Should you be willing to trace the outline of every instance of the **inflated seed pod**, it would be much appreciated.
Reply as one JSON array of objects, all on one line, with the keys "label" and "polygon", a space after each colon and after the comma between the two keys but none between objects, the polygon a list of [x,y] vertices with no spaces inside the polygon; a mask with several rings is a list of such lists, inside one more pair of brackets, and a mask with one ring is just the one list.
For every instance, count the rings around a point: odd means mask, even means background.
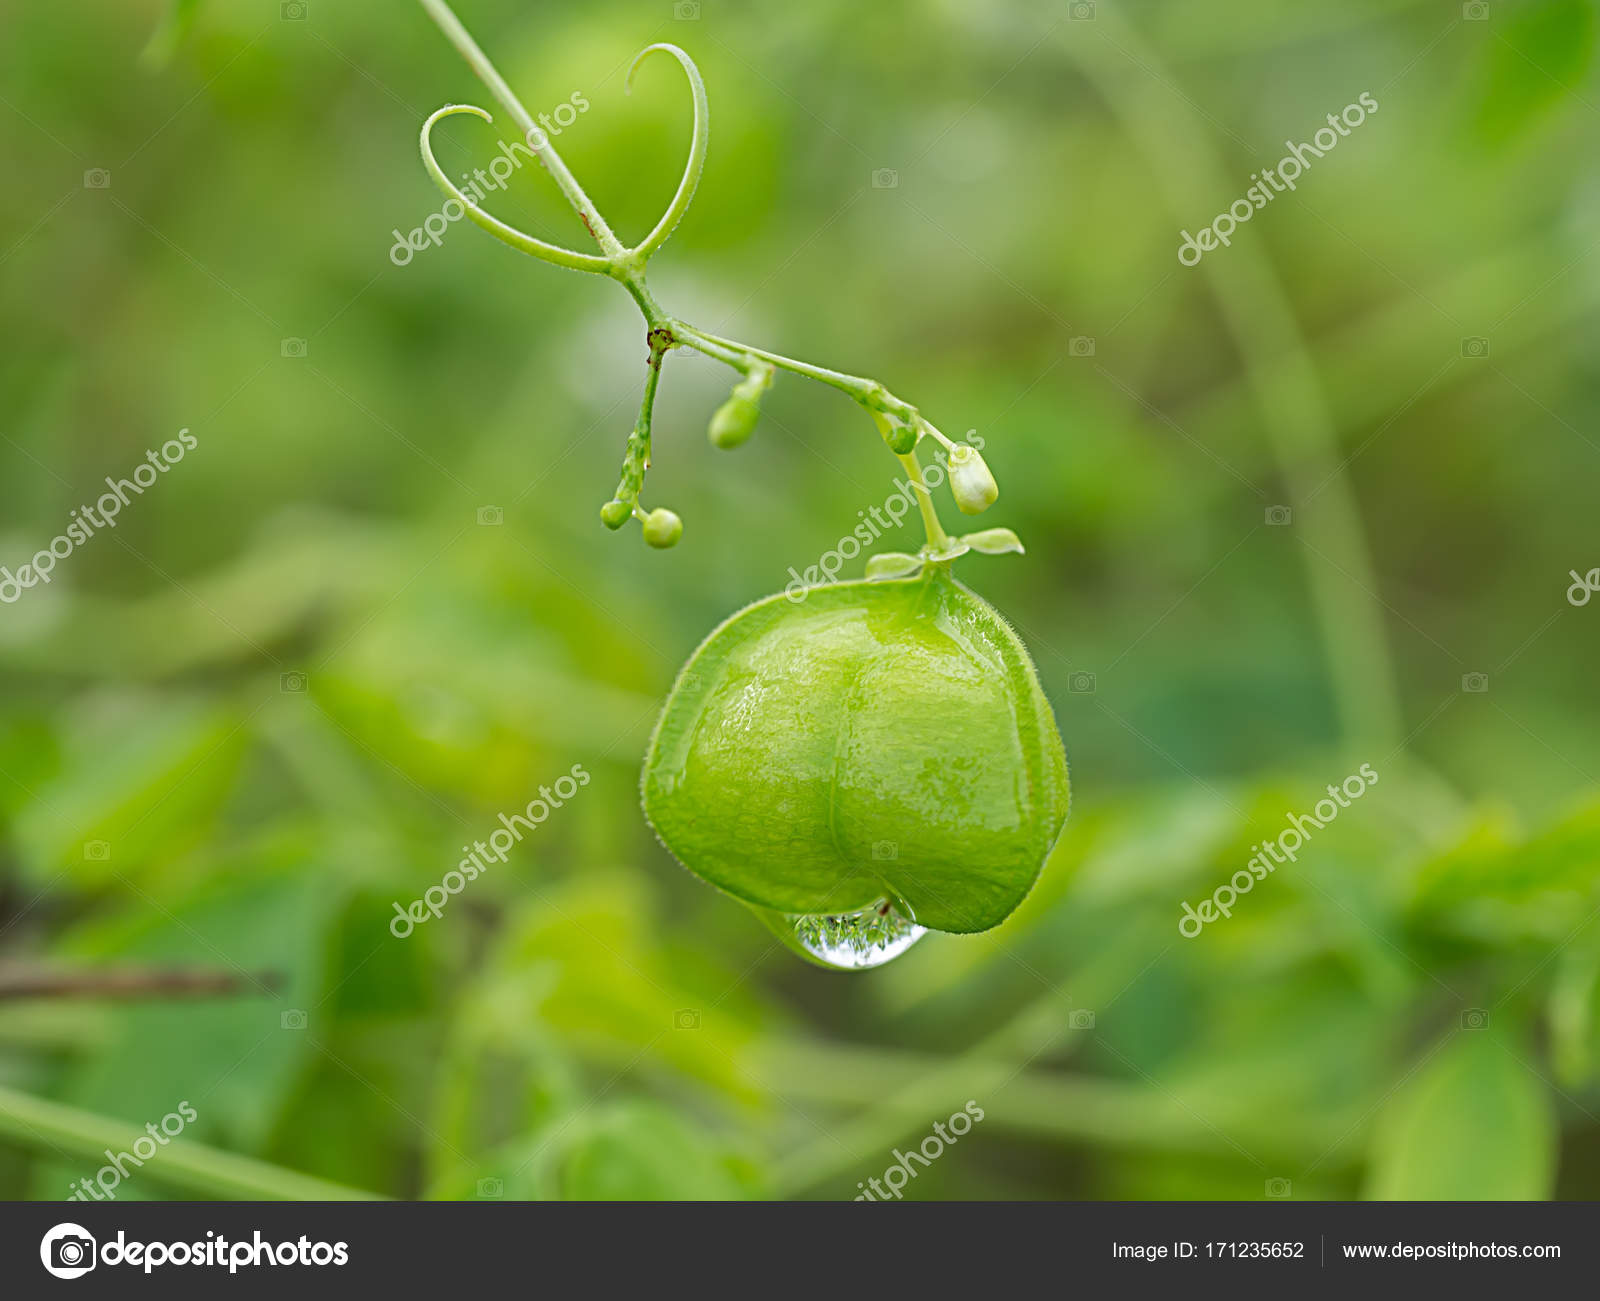
[{"label": "inflated seed pod", "polygon": [[813,588],[798,602],[776,595],[740,611],[714,631],[688,661],[669,697],[648,751],[642,781],[644,810],[661,839],[685,867],[733,896],[776,913],[834,918],[890,898],[922,927],[949,932],[979,932],[1001,923],[1028,893],[1064,826],[1070,801],[1067,764],[1052,713],[1025,647],[993,607],[939,569],[910,580],[842,583]]}]

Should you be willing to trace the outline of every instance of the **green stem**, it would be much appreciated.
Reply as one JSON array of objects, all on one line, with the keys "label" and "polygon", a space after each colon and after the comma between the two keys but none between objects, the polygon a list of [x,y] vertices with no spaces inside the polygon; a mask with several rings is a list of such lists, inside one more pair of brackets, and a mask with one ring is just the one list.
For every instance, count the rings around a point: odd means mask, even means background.
[{"label": "green stem", "polygon": [[[184,1192],[224,1200],[344,1201],[351,1200],[383,1200],[378,1194],[325,1181],[256,1160],[190,1142],[172,1140],[140,1168],[139,1177]],[[104,1164],[107,1153],[134,1152],[134,1144],[150,1138],[145,1130],[124,1122],[45,1100],[0,1086],[0,1136],[40,1153],[70,1156],[98,1166]]]},{"label": "green stem", "polygon": [[671,330],[652,329],[649,336],[651,349],[647,364],[647,377],[639,415],[626,447],[622,468],[614,499],[631,505],[636,518],[644,518],[637,502],[650,464],[653,412],[653,406],[660,378],[663,355],[675,342]]},{"label": "green stem", "polygon": [[[443,117],[467,111],[489,120],[488,112],[472,106],[448,105],[431,115],[421,131],[421,150],[425,166],[437,186],[461,204],[467,218],[511,246],[557,265],[608,275],[625,286],[644,316],[651,344],[650,370],[641,414],[628,443],[615,499],[638,508],[638,496],[649,461],[651,411],[664,349],[680,341],[752,377],[765,367],[776,367],[810,378],[847,393],[877,419],[890,415],[919,434],[928,434],[948,449],[955,445],[912,406],[872,379],[836,371],[720,337],[669,316],[655,300],[646,283],[647,261],[672,233],[692,199],[702,173],[708,145],[709,114],[704,83],[692,59],[680,48],[663,42],[649,46],[634,59],[625,78],[628,90],[639,62],[651,52],[669,53],[678,61],[688,79],[693,102],[693,127],[689,155],[681,181],[665,213],[646,237],[632,249],[621,244],[544,133],[445,0],[419,0],[425,10],[515,120],[536,157],[547,168],[603,252],[603,257],[562,248],[515,229],[482,211],[455,186],[431,152],[430,129]],[[899,457],[912,476],[930,547],[940,550],[950,544],[934,510],[913,445],[910,457]],[[764,388],[771,372],[760,376],[759,388]]]},{"label": "green stem", "polygon": [[924,479],[921,465],[915,446],[910,452],[896,455],[907,471],[920,508],[929,547],[938,552],[947,549],[950,544],[950,539],[943,529]]},{"label": "green stem", "polygon": [[461,23],[445,0],[420,0],[421,4],[473,70],[516,121],[525,142],[550,173],[586,227],[609,259],[624,253],[623,247],[549,140],[547,133],[540,128],[484,52]]},{"label": "green stem", "polygon": [[680,321],[675,324],[687,343],[710,355],[717,355],[712,347],[763,360],[773,365],[821,382],[848,394],[869,409],[893,414],[909,423],[920,419],[914,407],[893,395],[880,382],[818,366],[749,345],[726,339]]},{"label": "green stem", "polygon": [[[880,1112],[881,1127],[861,1131],[865,1141],[847,1156],[866,1161],[871,1150],[883,1150],[896,1141],[903,1124],[908,1133],[971,1097],[985,1109],[985,1125],[1035,1139],[1126,1151],[1177,1151],[1215,1157],[1238,1154],[1225,1135],[1174,1095],[1145,1085],[1079,1073],[1022,1068],[1010,1057],[963,1057],[960,1078],[948,1071],[948,1086],[917,1097],[916,1105],[893,1113]],[[951,1065],[948,1058],[893,1048],[782,1040],[752,1049],[752,1072],[780,1097],[844,1111],[877,1108]],[[1277,1117],[1234,1110],[1224,1117],[1228,1132],[1252,1152],[1302,1165],[1341,1148],[1331,1159],[1343,1166],[1360,1150],[1347,1108],[1329,1116],[1287,1124]],[[798,1195],[854,1166],[852,1158],[833,1165],[808,1150],[779,1162],[776,1195]]]}]

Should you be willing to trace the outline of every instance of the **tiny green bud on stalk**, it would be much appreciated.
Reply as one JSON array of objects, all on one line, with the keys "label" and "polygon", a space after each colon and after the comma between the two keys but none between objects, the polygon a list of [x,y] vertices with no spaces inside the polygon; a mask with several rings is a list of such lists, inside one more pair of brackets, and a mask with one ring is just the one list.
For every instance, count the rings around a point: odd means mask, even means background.
[{"label": "tiny green bud on stalk", "polygon": [[913,426],[901,423],[892,426],[885,436],[891,451],[898,455],[908,454],[914,449],[918,441],[918,432]]},{"label": "tiny green bud on stalk", "polygon": [[714,446],[726,450],[739,446],[749,439],[759,419],[759,402],[753,397],[744,395],[742,383],[714,414],[708,429],[708,437]]},{"label": "tiny green bud on stalk", "polygon": [[774,373],[773,367],[763,362],[754,361],[745,376],[733,389],[731,395],[714,414],[708,429],[708,436],[713,445],[723,449],[731,449],[743,444],[751,436],[759,419],[761,394],[771,383]]},{"label": "tiny green bud on stalk", "polygon": [[998,498],[998,486],[981,455],[969,445],[959,443],[951,451],[949,457],[949,479],[952,493],[959,509],[965,514],[976,515],[987,509]]},{"label": "tiny green bud on stalk", "polygon": [[665,508],[657,508],[649,513],[643,522],[643,539],[651,546],[658,549],[665,549],[674,546],[680,539],[683,528],[681,519],[672,511]]},{"label": "tiny green bud on stalk", "polygon": [[608,502],[602,507],[600,512],[602,521],[607,528],[614,531],[622,527],[632,515],[632,508],[629,503],[619,500],[613,500]]}]

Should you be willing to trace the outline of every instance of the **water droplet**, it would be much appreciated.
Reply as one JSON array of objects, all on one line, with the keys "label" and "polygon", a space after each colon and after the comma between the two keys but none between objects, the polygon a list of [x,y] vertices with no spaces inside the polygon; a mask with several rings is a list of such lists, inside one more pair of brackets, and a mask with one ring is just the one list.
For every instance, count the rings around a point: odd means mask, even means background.
[{"label": "water droplet", "polygon": [[881,966],[903,954],[926,933],[925,928],[915,923],[903,902],[881,899],[868,908],[841,914],[792,914],[752,907],[770,929],[792,950],[809,961],[832,970],[863,970]]}]

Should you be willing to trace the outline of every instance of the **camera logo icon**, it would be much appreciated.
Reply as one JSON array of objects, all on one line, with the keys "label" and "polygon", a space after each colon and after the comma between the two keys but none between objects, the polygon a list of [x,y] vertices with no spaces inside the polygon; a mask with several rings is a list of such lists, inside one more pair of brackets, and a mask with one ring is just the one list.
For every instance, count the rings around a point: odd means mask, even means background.
[{"label": "camera logo icon", "polygon": [[1462,7],[1463,19],[1467,21],[1486,21],[1489,16],[1489,6],[1486,0],[1466,0]]},{"label": "camera logo icon", "polygon": [[1464,1030],[1479,1030],[1488,1028],[1489,1022],[1489,1010],[1480,1008],[1469,1008],[1462,1011],[1460,1018],[1460,1027]]},{"label": "camera logo icon", "polygon": [[898,188],[898,170],[887,168],[877,168],[871,172],[871,188],[884,189]]},{"label": "camera logo icon", "polygon": [[305,0],[282,0],[280,7],[280,16],[283,21],[294,21],[305,20],[308,15],[308,7]]},{"label": "camera logo icon", "polygon": [[280,674],[280,690],[285,693],[297,694],[307,692],[307,675],[301,671],[288,671]]},{"label": "camera logo icon", "polygon": [[92,168],[85,171],[83,175],[83,186],[87,189],[106,189],[110,187],[111,181],[111,173],[105,168]]},{"label": "camera logo icon", "polygon": [[699,0],[677,0],[673,7],[673,18],[678,21],[698,21],[701,17],[701,5]]},{"label": "camera logo icon", "polygon": [[1069,20],[1093,20],[1096,13],[1096,5],[1093,0],[1073,0],[1068,9]]},{"label": "camera logo icon", "polygon": [[502,1179],[490,1177],[477,1180],[477,1197],[488,1199],[498,1199],[504,1196],[504,1185]]},{"label": "camera logo icon", "polygon": [[308,354],[308,345],[306,339],[298,337],[289,337],[282,340],[280,346],[281,357],[295,359],[305,359]]},{"label": "camera logo icon", "polygon": [[1074,1030],[1091,1030],[1095,1028],[1096,1020],[1096,1015],[1094,1011],[1087,1009],[1074,1009],[1069,1015],[1069,1027]]},{"label": "camera logo icon", "polygon": [[1091,672],[1079,671],[1070,674],[1068,681],[1069,692],[1083,694],[1090,694],[1095,693],[1097,686],[1096,674]]},{"label": "camera logo icon", "polygon": [[898,859],[898,842],[883,840],[872,843],[871,856],[874,861],[892,861]]},{"label": "camera logo icon", "polygon": [[285,1030],[303,1030],[307,1028],[308,1017],[306,1011],[301,1009],[287,1009],[280,1014],[280,1027]]},{"label": "camera logo icon", "polygon": [[1462,691],[1469,693],[1486,693],[1489,688],[1489,679],[1487,674],[1480,672],[1473,672],[1462,675]]},{"label": "camera logo icon", "polygon": [[698,1030],[701,1026],[701,1012],[696,1009],[681,1009],[674,1012],[672,1028],[680,1030]]},{"label": "camera logo icon", "polygon": [[482,526],[498,526],[503,524],[504,512],[502,507],[494,505],[486,505],[478,507],[477,514],[477,523]]},{"label": "camera logo icon", "polygon": [[1091,336],[1078,336],[1069,340],[1069,355],[1073,357],[1092,357],[1096,355],[1096,339]]},{"label": "camera logo icon", "polygon": [[1463,338],[1461,344],[1461,355],[1465,358],[1486,358],[1490,351],[1489,342],[1486,338],[1475,336]]},{"label": "camera logo icon", "polygon": [[53,1276],[66,1279],[77,1278],[94,1269],[97,1261],[97,1247],[95,1239],[81,1226],[74,1223],[61,1223],[48,1230],[41,1242],[40,1254],[43,1267]]},{"label": "camera logo icon", "polygon": [[1292,1185],[1290,1180],[1285,1178],[1271,1178],[1266,1181],[1265,1188],[1265,1193],[1268,1198],[1279,1199],[1285,1199],[1290,1197],[1292,1192]]},{"label": "camera logo icon", "polygon": [[92,840],[84,843],[83,856],[86,861],[106,861],[110,859],[111,853],[111,847],[109,842],[101,840]]}]

